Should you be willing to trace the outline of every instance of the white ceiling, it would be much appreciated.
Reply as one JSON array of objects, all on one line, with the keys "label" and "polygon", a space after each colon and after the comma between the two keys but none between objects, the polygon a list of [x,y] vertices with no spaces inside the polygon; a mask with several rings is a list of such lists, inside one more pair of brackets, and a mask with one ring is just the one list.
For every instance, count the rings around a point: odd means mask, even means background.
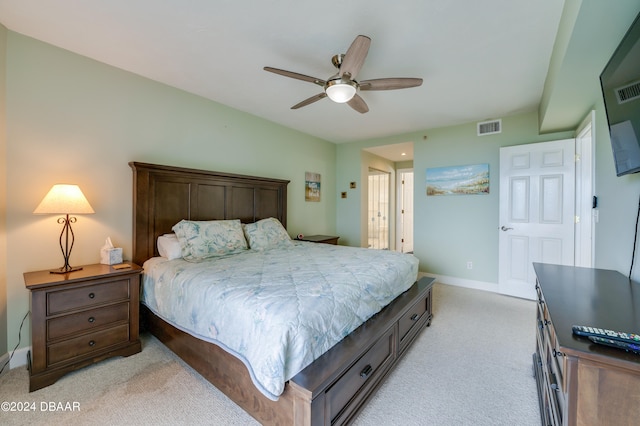
[{"label": "white ceiling", "polygon": [[[11,30],[114,66],[184,90],[317,137],[338,143],[381,137],[438,127],[502,117],[536,109],[539,104],[564,1],[560,0],[363,0],[310,2],[297,0],[0,0],[0,22]],[[393,91],[361,92],[371,111],[363,114],[325,99],[297,110],[290,110],[291,106],[322,91],[317,85],[265,72],[262,67],[270,66],[325,79],[336,72],[330,61],[333,54],[344,53],[358,33],[369,36],[373,41],[358,80],[391,77],[419,77],[425,79],[422,87]]]},{"label": "white ceiling", "polygon": [[390,160],[394,162],[413,160],[414,156],[413,146],[413,142],[402,142],[394,144],[369,147],[363,149],[376,155]]}]

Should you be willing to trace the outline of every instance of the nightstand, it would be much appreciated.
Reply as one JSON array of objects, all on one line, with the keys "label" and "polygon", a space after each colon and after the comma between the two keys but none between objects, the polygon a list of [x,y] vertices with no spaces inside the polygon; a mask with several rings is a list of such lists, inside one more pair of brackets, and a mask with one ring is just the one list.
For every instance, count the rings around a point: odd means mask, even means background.
[{"label": "nightstand", "polygon": [[133,263],[125,262],[131,266],[126,269],[115,269],[109,265],[97,264],[85,266],[80,270],[64,274],[51,274],[48,270],[24,273],[25,286],[30,292],[32,350],[28,362],[30,377],[29,392],[34,391],[52,384],[67,373],[114,356],[128,356],[142,351],[139,336],[139,299],[141,267]]},{"label": "nightstand", "polygon": [[298,239],[301,241],[330,244],[337,245],[337,243],[339,238],[338,236],[318,235],[312,235],[310,236],[303,236],[305,237]]}]

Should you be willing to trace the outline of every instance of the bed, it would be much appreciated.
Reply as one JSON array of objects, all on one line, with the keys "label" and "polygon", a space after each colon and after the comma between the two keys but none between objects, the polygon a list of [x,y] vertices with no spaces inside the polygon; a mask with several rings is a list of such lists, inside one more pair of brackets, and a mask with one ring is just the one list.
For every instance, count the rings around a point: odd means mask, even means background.
[{"label": "bed", "polygon": [[[281,390],[263,384],[243,354],[217,341],[218,332],[211,338],[204,329],[194,332],[177,319],[164,314],[150,294],[141,308],[141,325],[256,419],[264,424],[294,424],[298,425],[343,424],[351,421],[374,391],[382,382],[418,335],[432,321],[431,290],[433,278],[422,278],[418,282],[405,284],[408,289],[391,301],[381,298],[375,314],[363,313],[368,319],[361,325],[349,326],[346,337],[338,336],[336,342],[324,342],[330,349],[322,348],[313,361],[306,360],[299,371],[289,372]],[[158,277],[184,271],[182,260],[167,262],[158,259],[157,240],[181,221],[225,221],[238,220],[246,226],[274,219],[286,227],[287,180],[281,180],[132,162],[134,190],[133,195],[133,260],[147,269],[145,280],[151,280],[152,271],[159,270]],[[318,264],[336,263],[324,255],[345,256],[339,251],[350,249],[337,246],[321,248],[322,244],[294,242],[286,247],[260,253],[250,250],[229,257],[244,259],[243,267],[234,269],[245,271],[259,259],[266,265],[279,265],[270,256],[277,256],[285,260],[304,251],[306,259],[318,259]],[[340,275],[328,275],[322,268],[314,271],[311,275],[327,275],[327,280],[333,283],[340,281]],[[286,265],[270,267],[276,271],[289,270]],[[228,287],[225,292],[243,285],[241,281]],[[393,281],[407,281],[401,272]],[[196,263],[196,268],[205,268],[205,262]],[[379,271],[392,269],[390,265],[383,265]],[[205,273],[198,270],[193,276],[201,276]],[[311,311],[308,306],[300,312]],[[287,318],[298,318],[298,313]],[[342,294],[334,300],[344,299]]]}]

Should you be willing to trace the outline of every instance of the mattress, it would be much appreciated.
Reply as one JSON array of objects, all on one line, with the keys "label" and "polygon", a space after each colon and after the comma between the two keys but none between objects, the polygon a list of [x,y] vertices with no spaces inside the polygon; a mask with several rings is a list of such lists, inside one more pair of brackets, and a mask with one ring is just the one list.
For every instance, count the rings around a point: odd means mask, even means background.
[{"label": "mattress", "polygon": [[246,365],[255,386],[268,398],[276,400],[283,391],[285,382],[295,375],[409,288],[417,280],[418,260],[411,254],[296,241],[292,246],[261,251],[251,250],[194,263],[181,259],[153,258],[145,261],[141,300],[150,310],[170,324],[196,337],[218,345],[238,358]]}]

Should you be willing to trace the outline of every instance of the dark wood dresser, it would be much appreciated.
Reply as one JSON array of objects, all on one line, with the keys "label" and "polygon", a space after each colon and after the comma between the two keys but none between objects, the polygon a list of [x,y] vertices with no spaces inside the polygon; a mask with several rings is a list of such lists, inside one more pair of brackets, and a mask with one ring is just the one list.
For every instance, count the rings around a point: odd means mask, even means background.
[{"label": "dark wood dresser", "polygon": [[98,264],[84,266],[82,270],[61,274],[52,274],[48,271],[29,272],[24,274],[25,285],[30,292],[32,350],[28,365],[30,373],[30,392],[52,384],[66,373],[113,356],[128,356],[142,351],[139,336],[139,295],[141,267],[129,262],[130,268],[117,270],[108,265]]},{"label": "dark wood dresser", "polygon": [[575,336],[572,331],[572,325],[582,325],[618,331],[640,334],[640,283],[632,281],[617,271],[534,263],[534,269],[536,274],[538,299],[536,352],[533,357],[543,425],[636,425],[640,420],[640,356],[623,350],[595,344],[585,337]]}]

